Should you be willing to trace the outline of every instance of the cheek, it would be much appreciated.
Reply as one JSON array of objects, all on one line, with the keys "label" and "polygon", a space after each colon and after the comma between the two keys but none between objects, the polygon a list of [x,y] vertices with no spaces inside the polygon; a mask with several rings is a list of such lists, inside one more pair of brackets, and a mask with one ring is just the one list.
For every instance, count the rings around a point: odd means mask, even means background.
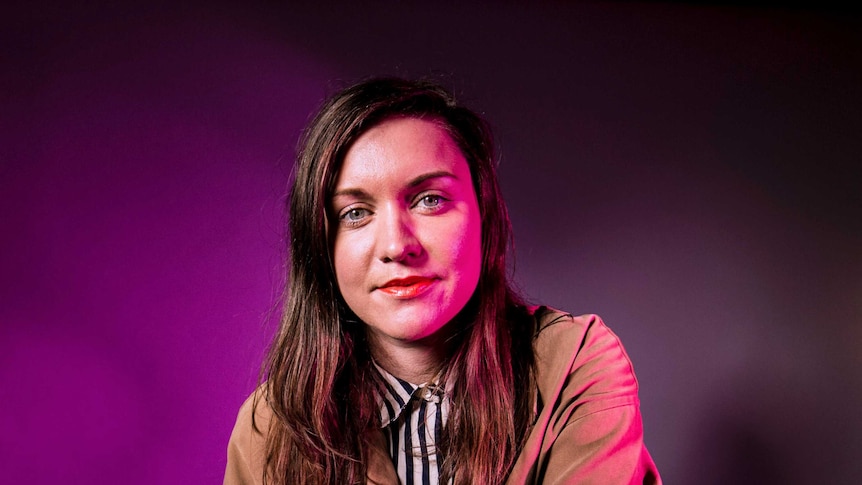
[{"label": "cheek", "polygon": [[472,225],[463,233],[461,239],[457,243],[458,261],[468,268],[477,268],[481,266],[481,235],[479,231],[472,228]]},{"label": "cheek", "polygon": [[347,240],[342,236],[338,236],[333,245],[332,256],[333,254],[333,264],[336,278],[336,282],[340,292],[344,295],[349,293],[357,283],[362,272],[360,271],[361,259],[359,253],[359,247]]},{"label": "cheek", "polygon": [[479,274],[481,273],[482,255],[481,229],[478,223],[472,222],[466,224],[459,232],[459,237],[452,239],[453,263],[457,265],[458,269],[462,274],[464,279],[472,284],[478,281]]}]

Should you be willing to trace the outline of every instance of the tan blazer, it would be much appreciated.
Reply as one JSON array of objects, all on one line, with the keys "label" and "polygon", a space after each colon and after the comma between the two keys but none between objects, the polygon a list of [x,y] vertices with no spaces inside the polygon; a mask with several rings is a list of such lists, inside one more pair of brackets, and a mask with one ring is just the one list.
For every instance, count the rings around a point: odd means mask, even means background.
[{"label": "tan blazer", "polygon": [[[604,324],[598,316],[588,315],[576,317],[555,311],[540,311],[536,313],[540,321],[535,341],[538,393],[536,406],[537,419],[506,483],[511,484],[661,484],[661,479],[643,441],[643,430],[637,393],[638,385],[631,363],[620,341]],[[228,446],[228,457],[224,485],[262,485],[264,436],[253,431],[251,425],[252,397],[241,406]],[[397,484],[398,480],[381,431],[378,448],[372,451],[368,468],[368,483]],[[255,417],[259,429],[266,430],[271,413],[264,401],[260,399]]]}]

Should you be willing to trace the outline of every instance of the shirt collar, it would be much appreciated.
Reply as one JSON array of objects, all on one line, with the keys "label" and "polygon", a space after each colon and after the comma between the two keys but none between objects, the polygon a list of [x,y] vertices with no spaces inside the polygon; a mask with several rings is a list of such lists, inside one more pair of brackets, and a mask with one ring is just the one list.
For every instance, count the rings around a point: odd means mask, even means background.
[{"label": "shirt collar", "polygon": [[377,399],[380,409],[381,427],[384,428],[397,421],[414,397],[424,399],[428,401],[439,402],[443,393],[442,387],[438,384],[439,376],[428,382],[417,385],[401,379],[391,374],[374,362],[375,367],[382,378],[382,392],[378,394]]}]

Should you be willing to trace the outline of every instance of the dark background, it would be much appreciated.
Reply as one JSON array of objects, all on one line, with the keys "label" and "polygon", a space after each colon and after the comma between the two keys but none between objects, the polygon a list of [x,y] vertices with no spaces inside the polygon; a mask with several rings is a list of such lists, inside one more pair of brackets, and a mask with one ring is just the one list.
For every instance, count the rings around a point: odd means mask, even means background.
[{"label": "dark background", "polygon": [[185,5],[107,3],[5,7],[0,18],[0,222],[0,472],[8,483],[221,483],[227,441],[237,409],[256,382],[258,365],[272,329],[270,314],[282,277],[282,206],[297,133],[325,94],[368,75],[430,76],[450,86],[495,126],[502,155],[500,174],[516,234],[515,278],[531,300],[579,313],[598,312],[622,338],[638,372],[647,443],[667,484],[857,483],[862,473],[862,352],[862,206],[860,158],[862,151],[862,41],[860,17],[851,11],[805,6],[657,3],[492,3],[374,2],[287,6],[274,2]]}]

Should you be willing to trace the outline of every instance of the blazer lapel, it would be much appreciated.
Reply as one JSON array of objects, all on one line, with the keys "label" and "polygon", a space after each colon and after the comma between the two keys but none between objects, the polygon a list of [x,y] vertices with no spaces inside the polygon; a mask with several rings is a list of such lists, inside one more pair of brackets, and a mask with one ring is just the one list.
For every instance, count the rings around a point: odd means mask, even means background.
[{"label": "blazer lapel", "polygon": [[386,440],[382,430],[373,430],[370,441],[371,447],[368,458],[367,483],[377,485],[399,485],[398,477],[386,448]]}]

